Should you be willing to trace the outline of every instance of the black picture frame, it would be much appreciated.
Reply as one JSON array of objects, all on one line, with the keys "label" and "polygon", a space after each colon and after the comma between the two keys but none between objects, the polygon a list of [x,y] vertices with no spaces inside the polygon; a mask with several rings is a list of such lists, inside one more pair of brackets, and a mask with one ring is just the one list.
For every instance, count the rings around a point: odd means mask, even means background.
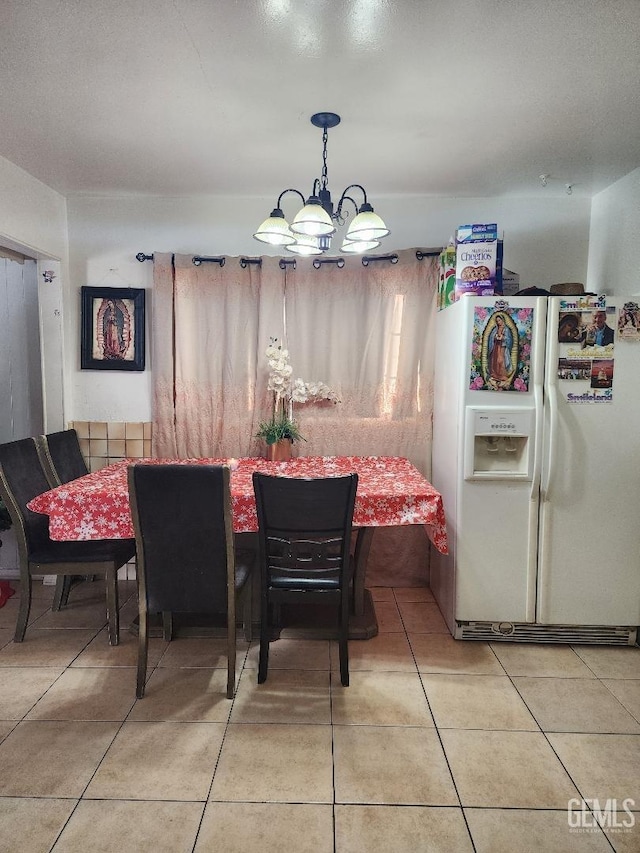
[{"label": "black picture frame", "polygon": [[81,291],[81,370],[94,370],[143,371],[145,367],[145,290],[134,288],[115,288],[82,286]]}]

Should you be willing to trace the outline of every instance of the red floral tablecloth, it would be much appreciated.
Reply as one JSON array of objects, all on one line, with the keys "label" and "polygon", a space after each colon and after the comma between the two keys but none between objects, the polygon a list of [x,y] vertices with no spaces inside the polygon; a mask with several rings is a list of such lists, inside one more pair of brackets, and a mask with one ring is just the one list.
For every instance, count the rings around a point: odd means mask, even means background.
[{"label": "red floral tablecloth", "polygon": [[49,515],[50,537],[55,540],[94,540],[134,537],[128,497],[127,466],[132,463],[155,464],[170,462],[212,464],[228,463],[231,467],[231,485],[234,528],[235,532],[252,532],[258,528],[252,481],[253,471],[292,477],[328,477],[355,472],[359,475],[353,526],[368,527],[424,524],[432,542],[439,551],[447,554],[447,538],[442,497],[408,460],[396,457],[298,457],[286,462],[270,462],[260,458],[171,460],[165,459],[124,460],[39,495],[28,504],[30,510]]}]

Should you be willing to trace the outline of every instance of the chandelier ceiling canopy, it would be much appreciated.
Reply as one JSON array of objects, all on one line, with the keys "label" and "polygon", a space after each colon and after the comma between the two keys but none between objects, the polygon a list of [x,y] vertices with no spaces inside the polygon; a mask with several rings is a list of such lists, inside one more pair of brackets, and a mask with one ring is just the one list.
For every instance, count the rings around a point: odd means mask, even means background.
[{"label": "chandelier ceiling canopy", "polygon": [[[331,248],[331,237],[336,231],[336,225],[344,225],[349,214],[346,208],[346,202],[353,206],[355,215],[351,221],[341,247],[341,252],[358,254],[377,248],[380,244],[380,240],[390,233],[382,219],[376,214],[368,201],[365,189],[359,184],[350,184],[344,189],[334,210],[328,183],[327,158],[328,129],[337,126],[341,120],[337,113],[321,112],[313,115],[310,120],[313,125],[323,129],[323,164],[320,178],[315,178],[311,195],[306,199],[299,190],[291,188],[282,191],[271,214],[259,227],[254,234],[255,239],[271,245],[284,247],[287,251],[300,255],[319,255]],[[289,225],[281,208],[282,199],[288,193],[293,193],[300,197],[303,205]],[[350,192],[355,190],[362,193],[363,200],[359,207]]]}]

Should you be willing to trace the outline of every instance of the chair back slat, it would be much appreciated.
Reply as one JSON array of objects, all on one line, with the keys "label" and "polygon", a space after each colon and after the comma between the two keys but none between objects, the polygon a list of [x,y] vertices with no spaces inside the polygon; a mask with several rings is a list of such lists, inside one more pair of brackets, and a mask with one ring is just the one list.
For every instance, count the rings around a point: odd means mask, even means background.
[{"label": "chair back slat", "polygon": [[358,475],[320,479],[284,478],[254,473],[254,485],[261,543],[264,557],[261,561],[266,583],[290,587],[299,582],[305,587],[314,583],[328,587],[339,586],[343,572],[348,571],[351,530]]}]

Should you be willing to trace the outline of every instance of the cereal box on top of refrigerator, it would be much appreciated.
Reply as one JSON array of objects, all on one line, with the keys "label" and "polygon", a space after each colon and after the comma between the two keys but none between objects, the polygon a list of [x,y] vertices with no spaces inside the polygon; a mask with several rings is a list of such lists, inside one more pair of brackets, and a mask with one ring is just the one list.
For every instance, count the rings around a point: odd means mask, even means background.
[{"label": "cereal box on top of refrigerator", "polygon": [[466,293],[477,295],[493,295],[496,291],[496,273],[498,246],[497,231],[497,223],[459,226],[456,233],[456,269],[455,296],[456,300]]}]

